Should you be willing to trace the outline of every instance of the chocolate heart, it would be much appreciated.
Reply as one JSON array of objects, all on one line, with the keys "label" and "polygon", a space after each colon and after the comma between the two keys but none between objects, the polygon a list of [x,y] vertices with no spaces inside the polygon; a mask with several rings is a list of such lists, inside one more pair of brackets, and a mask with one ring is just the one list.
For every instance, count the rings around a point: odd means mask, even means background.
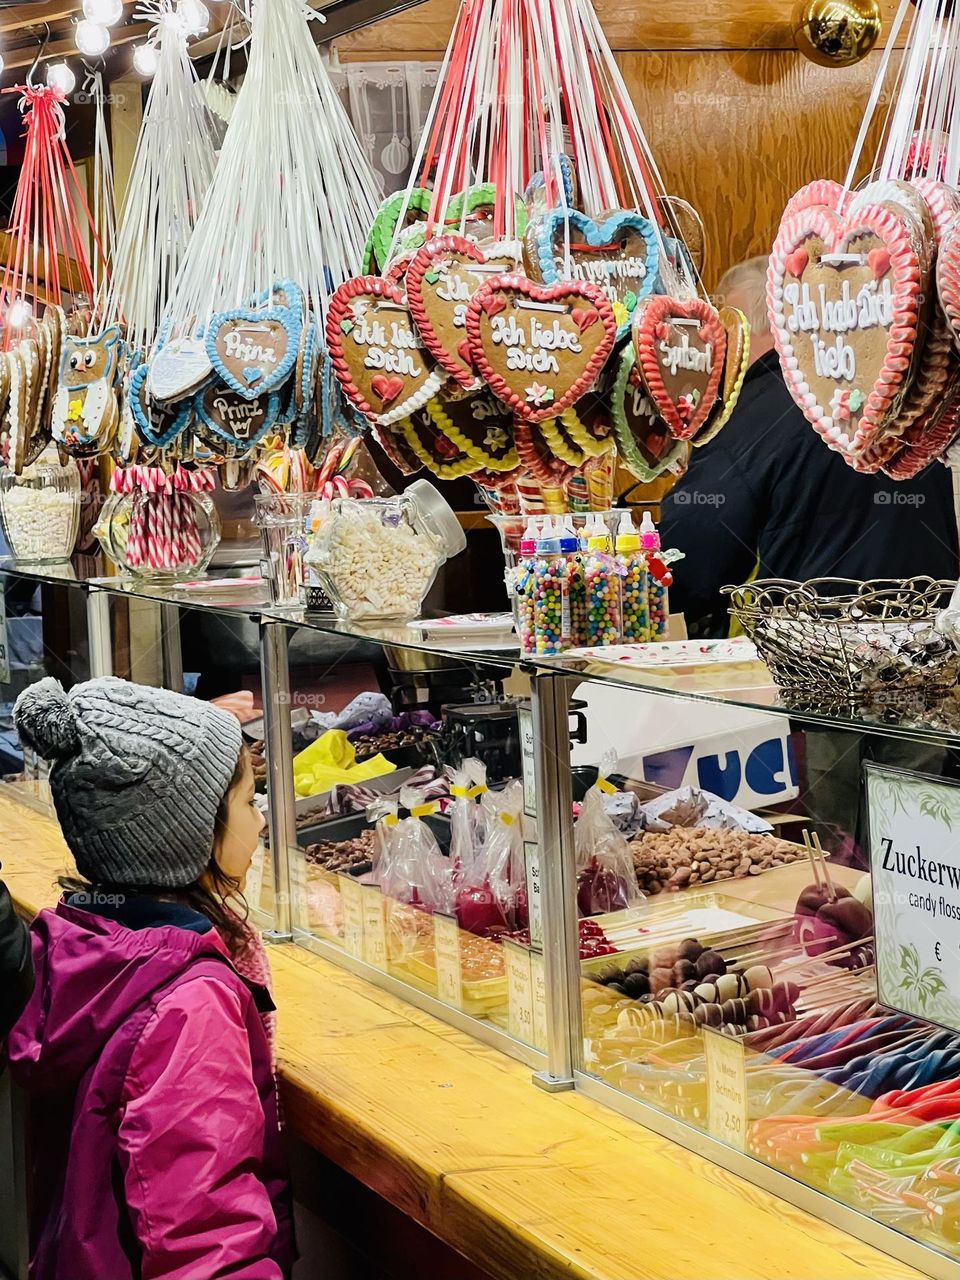
[{"label": "chocolate heart", "polygon": [[406,289],[409,309],[425,346],[437,361],[462,387],[469,388],[477,384],[477,376],[468,356],[461,354],[467,306],[473,295],[490,273],[483,273],[484,255],[474,243],[461,236],[444,236],[429,240],[415,255],[406,272]]},{"label": "chocolate heart", "polygon": [[636,478],[644,482],[652,481],[684,456],[684,443],[674,439],[663,421],[657,414],[652,403],[640,381],[636,366],[634,348],[628,342],[620,354],[612,395],[612,414],[620,455],[625,466]]},{"label": "chocolate heart", "polygon": [[657,281],[659,256],[656,230],[651,222],[634,210],[615,210],[598,222],[577,210],[558,208],[548,211],[528,226],[526,241],[528,274],[550,285],[568,279],[588,282],[599,287],[613,307],[621,337],[628,331],[632,313],[638,300],[651,294]]},{"label": "chocolate heart", "polygon": [[[442,371],[434,368],[425,351],[399,287],[380,277],[366,276],[347,281],[334,292],[328,308],[326,335],[333,369],[346,397],[367,419],[383,427],[407,417],[434,396],[446,377]],[[342,323],[346,318],[353,323],[346,334]]]},{"label": "chocolate heart", "polygon": [[726,349],[726,334],[715,308],[698,297],[684,300],[658,296],[646,301],[635,313],[633,333],[638,372],[657,412],[677,440],[689,440],[695,435],[714,409],[724,365]]},{"label": "chocolate heart", "polygon": [[207,329],[205,347],[210,363],[227,387],[241,397],[251,400],[277,389],[286,379],[296,364],[303,322],[302,312],[278,307],[265,307],[261,309],[239,309],[213,316]]},{"label": "chocolate heart", "polygon": [[[912,368],[917,331],[922,275],[921,264],[905,219],[892,208],[871,203],[839,215],[832,207],[815,204],[806,206],[795,197],[782,223],[771,254],[768,272],[767,298],[773,334],[787,386],[806,417],[831,447],[853,457],[863,451],[895,415]],[[792,273],[788,262],[800,247],[809,255],[802,279]],[[879,249],[890,255],[886,271],[877,277],[869,256]],[[815,198],[822,184],[812,184]]]},{"label": "chocolate heart", "polygon": [[[477,291],[467,309],[466,329],[474,364],[496,395],[526,421],[537,422],[558,415],[591,387],[614,343],[616,324],[611,306],[598,286],[580,282],[565,282],[551,286],[539,285],[520,275],[502,275],[489,280]],[[598,320],[582,330],[573,314],[577,307],[596,311]]]}]

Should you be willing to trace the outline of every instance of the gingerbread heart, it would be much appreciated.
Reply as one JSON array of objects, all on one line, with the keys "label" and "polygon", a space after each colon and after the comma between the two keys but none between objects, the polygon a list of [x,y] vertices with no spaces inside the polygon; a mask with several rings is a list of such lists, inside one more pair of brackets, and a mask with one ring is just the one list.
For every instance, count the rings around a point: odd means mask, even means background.
[{"label": "gingerbread heart", "polygon": [[552,190],[548,191],[548,183],[543,170],[533,173],[523,193],[523,201],[530,217],[538,216],[557,204],[574,209],[578,204],[578,186],[575,168],[569,156],[561,153],[553,157],[551,166],[553,179]]},{"label": "gingerbread heart", "polygon": [[362,253],[362,269],[365,275],[377,269],[382,271],[386,267],[397,227],[402,216],[404,226],[416,221],[428,212],[433,198],[433,192],[426,188],[413,188],[408,191],[400,191],[387,196],[378,210]]},{"label": "gingerbread heart", "polygon": [[936,266],[936,283],[939,302],[955,341],[960,343],[960,218],[953,221],[941,240]]},{"label": "gingerbread heart", "polygon": [[786,384],[808,420],[833,449],[855,457],[887,426],[897,409],[912,369],[917,330],[922,278],[921,264],[909,228],[895,210],[881,205],[865,205],[854,212],[839,214],[832,208],[816,204],[805,208],[794,199],[777,235],[768,268],[767,299],[772,329]]},{"label": "gingerbread heart", "polygon": [[444,383],[446,373],[435,368],[424,349],[400,289],[390,281],[366,275],[346,282],[333,293],[328,309],[326,334],[333,370],[347,399],[369,420],[382,427],[402,420],[426,403]]},{"label": "gingerbread heart", "polygon": [[716,437],[729,420],[736,406],[750,362],[750,327],[746,315],[737,308],[720,308],[718,313],[727,335],[727,346],[722,387],[717,407],[702,429],[691,442],[694,447],[700,447]]},{"label": "gingerbread heart", "polygon": [[524,420],[535,423],[560,414],[591,387],[615,341],[616,323],[611,306],[599,287],[583,282],[563,282],[550,286],[538,284],[518,275],[502,275],[489,280],[475,293],[466,313],[467,338],[473,363],[496,395]]},{"label": "gingerbread heart", "polygon": [[476,466],[494,472],[514,470],[519,464],[514,444],[512,412],[487,387],[473,394],[448,394],[441,390],[427,405],[424,410],[438,428],[464,454],[474,460]]},{"label": "gingerbread heart", "polygon": [[652,293],[657,282],[659,254],[656,230],[651,222],[634,210],[614,210],[598,221],[577,210],[557,208],[546,212],[528,226],[526,241],[528,275],[550,285],[568,279],[588,282],[600,288],[612,306],[618,325],[618,337],[629,332],[630,319],[638,301]]},{"label": "gingerbread heart", "polygon": [[185,430],[192,412],[192,401],[187,397],[168,407],[152,400],[149,395],[149,366],[141,363],[132,373],[127,383],[126,403],[139,439],[149,446],[163,448],[169,445]]},{"label": "gingerbread heart", "polygon": [[240,308],[213,316],[207,328],[205,339],[206,353],[214,370],[229,389],[246,400],[253,400],[279,388],[295,367],[303,324],[302,311],[296,308],[268,306],[261,308]]},{"label": "gingerbread heart", "polygon": [[902,446],[881,468],[885,474],[896,480],[912,479],[943,454],[960,431],[960,364],[955,357],[951,367],[953,391],[944,397],[904,434]]},{"label": "gingerbread heart", "polygon": [[633,337],[639,375],[657,413],[677,440],[688,440],[695,436],[714,410],[723,371],[726,351],[726,333],[715,309],[699,297],[684,300],[658,295],[638,307],[634,318]]},{"label": "gingerbread heart", "polygon": [[704,266],[706,237],[703,221],[695,208],[683,198],[668,195],[656,197],[656,205],[672,236],[664,235],[664,245],[675,269],[686,275],[688,270],[692,280],[702,271]]},{"label": "gingerbread heart", "polygon": [[211,376],[213,369],[203,338],[180,337],[158,347],[150,360],[147,390],[152,401],[172,402],[192,394]]},{"label": "gingerbread heart", "polygon": [[620,353],[612,395],[612,414],[619,451],[624,465],[638,479],[644,482],[652,481],[679,461],[684,456],[685,444],[675,439],[656,411],[639,378],[632,345],[627,343]]},{"label": "gingerbread heart", "polygon": [[260,443],[277,420],[281,398],[279,392],[271,392],[252,400],[212,384],[196,396],[194,403],[201,436],[230,457],[243,457]]},{"label": "gingerbread heart", "polygon": [[402,475],[410,475],[422,470],[423,463],[406,442],[399,427],[378,428],[373,431],[375,439],[389,460]]},{"label": "gingerbread heart", "polygon": [[399,430],[412,453],[439,479],[453,480],[469,474],[480,467],[481,463],[459,448],[435,422],[428,409],[424,406],[399,424]]},{"label": "gingerbread heart", "polygon": [[573,474],[576,468],[557,458],[553,453],[536,424],[516,420],[514,430],[517,453],[522,469],[531,476],[540,484],[550,489],[561,489]]},{"label": "gingerbread heart", "polygon": [[[444,236],[431,239],[415,254],[406,272],[407,304],[424,345],[440,366],[465,388],[476,387],[477,377],[465,345],[465,315],[470,299],[490,273],[490,268],[485,269],[484,253],[471,241],[461,236]],[[495,264],[491,264],[494,274],[501,269]]]}]

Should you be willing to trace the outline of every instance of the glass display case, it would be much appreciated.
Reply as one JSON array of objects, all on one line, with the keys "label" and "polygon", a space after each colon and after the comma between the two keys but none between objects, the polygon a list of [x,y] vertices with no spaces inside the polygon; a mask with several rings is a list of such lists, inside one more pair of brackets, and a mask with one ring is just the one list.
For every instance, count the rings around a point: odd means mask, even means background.
[{"label": "glass display case", "polygon": [[[269,818],[267,841],[246,893],[268,935],[312,949],[529,1064],[540,1088],[579,1090],[936,1277],[954,1275],[960,1250],[960,1005],[954,1001],[960,933],[960,855],[951,832],[960,826],[957,702],[817,704],[813,690],[783,695],[745,641],[658,647],[658,653],[521,658],[512,632],[458,632],[449,622],[356,624],[269,605],[259,585],[229,576],[160,589],[89,574],[65,585],[66,568],[33,578],[85,631],[77,674],[136,673],[124,610],[153,610],[157,679],[241,707]],[[54,645],[46,641],[34,674],[63,667]]]}]

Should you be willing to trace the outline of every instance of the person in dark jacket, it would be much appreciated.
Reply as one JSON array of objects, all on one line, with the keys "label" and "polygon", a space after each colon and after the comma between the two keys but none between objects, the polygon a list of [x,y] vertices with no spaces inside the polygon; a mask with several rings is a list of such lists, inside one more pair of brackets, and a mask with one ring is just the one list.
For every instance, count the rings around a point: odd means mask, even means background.
[{"label": "person in dark jacket", "polygon": [[784,384],[767,317],[764,292],[767,258],[758,256],[729,270],[716,292],[719,304],[740,307],[751,322],[751,362],[737,407],[716,440],[692,452],[687,472],[663,502],[660,532],[664,547],[678,547],[687,557],[676,569],[670,593],[671,610],[684,613],[690,635],[723,636],[729,632],[728,603],[720,587],[745,582],[756,569],[758,578],[904,578],[921,575],[955,580],[958,572],[958,542],[950,473],[939,461],[908,483],[857,473],[815,433]]},{"label": "person in dark jacket", "polygon": [[27,1003],[33,990],[34,974],[28,930],[16,913],[6,885],[0,880],[0,1041],[4,1038],[17,1020]]}]

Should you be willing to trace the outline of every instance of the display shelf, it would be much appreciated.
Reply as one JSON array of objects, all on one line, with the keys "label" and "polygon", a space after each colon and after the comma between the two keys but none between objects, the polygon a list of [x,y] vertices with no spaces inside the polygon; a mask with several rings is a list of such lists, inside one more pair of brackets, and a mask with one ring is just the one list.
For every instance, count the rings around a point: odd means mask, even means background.
[{"label": "display shelf", "polygon": [[[580,1095],[548,1096],[531,1089],[526,1069],[390,994],[297,946],[277,946],[270,950],[278,1008],[278,1075],[288,1129],[424,1226],[496,1280],[618,1280],[641,1273],[651,1280],[765,1280],[919,1280],[925,1272],[903,1265],[827,1224]],[[0,797],[0,820],[13,846],[3,869],[18,907],[28,918],[55,900],[55,878],[68,859],[55,824]],[[686,1211],[696,1214],[696,1230],[682,1228]]]}]

